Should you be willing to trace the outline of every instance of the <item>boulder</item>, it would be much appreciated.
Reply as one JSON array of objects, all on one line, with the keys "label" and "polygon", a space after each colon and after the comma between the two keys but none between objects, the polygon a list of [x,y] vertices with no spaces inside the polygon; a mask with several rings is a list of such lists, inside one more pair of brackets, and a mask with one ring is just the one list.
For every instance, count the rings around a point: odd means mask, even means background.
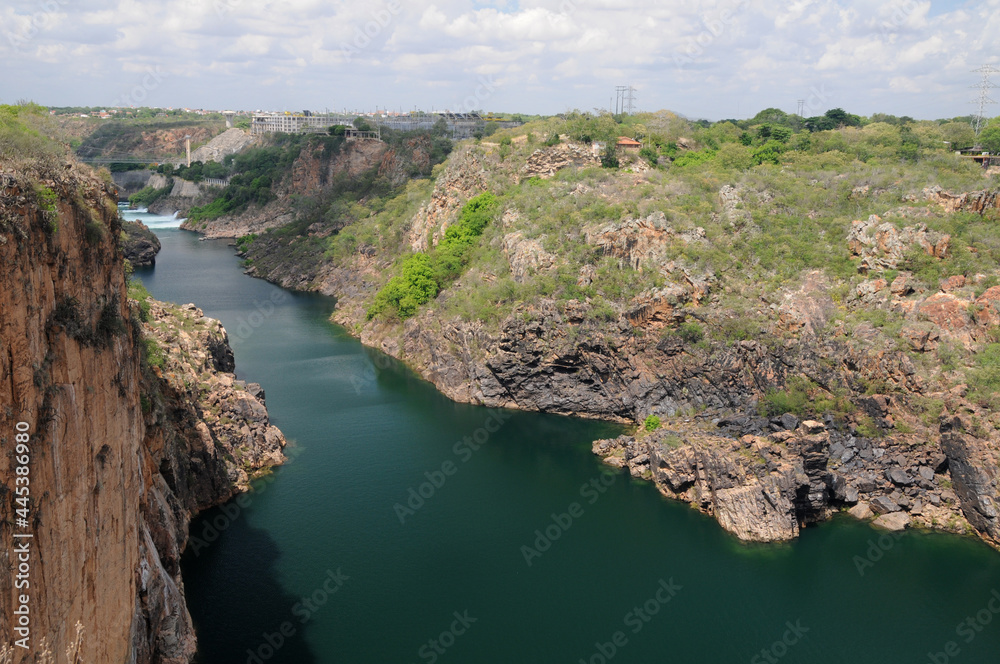
[{"label": "boulder", "polygon": [[928,298],[917,307],[917,312],[942,329],[947,331],[954,332],[964,330],[968,323],[968,302],[959,298],[952,294],[941,292]]},{"label": "boulder", "polygon": [[872,500],[870,504],[873,511],[877,514],[881,515],[900,511],[901,510],[900,506],[887,496],[879,496]]},{"label": "boulder", "polygon": [[790,413],[786,413],[781,416],[780,420],[782,425],[786,430],[793,431],[798,427],[799,423],[799,419],[794,415]]},{"label": "boulder", "polygon": [[903,512],[896,512],[879,516],[872,522],[875,526],[892,531],[902,531],[911,523],[911,517],[907,514]]},{"label": "boulder", "polygon": [[914,479],[902,469],[898,468],[894,468],[887,471],[886,474],[887,478],[894,484],[898,486],[910,486],[914,483]]},{"label": "boulder", "polygon": [[865,520],[871,518],[874,514],[868,503],[859,503],[847,511],[849,515],[860,520]]}]

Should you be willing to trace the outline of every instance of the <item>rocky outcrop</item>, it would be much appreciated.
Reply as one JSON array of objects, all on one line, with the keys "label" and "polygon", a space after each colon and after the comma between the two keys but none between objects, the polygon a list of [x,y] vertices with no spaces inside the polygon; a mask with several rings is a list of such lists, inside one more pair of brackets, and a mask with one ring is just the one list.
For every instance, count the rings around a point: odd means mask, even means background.
[{"label": "rocky outcrop", "polygon": [[469,145],[462,145],[457,148],[448,161],[443,172],[437,179],[430,201],[423,205],[412,219],[407,238],[408,245],[415,251],[424,251],[433,246],[442,238],[447,227],[456,220],[461,207],[472,197],[486,190],[486,174],[481,160]]},{"label": "rocky outcrop", "polygon": [[162,247],[157,237],[146,225],[139,221],[123,221],[122,226],[122,238],[121,249],[124,257],[135,267],[146,267],[155,265],[155,257]]},{"label": "rocky outcrop", "polygon": [[975,529],[990,538],[995,544],[1000,545],[1000,450],[997,446],[985,445],[967,432],[973,427],[959,417],[955,417],[942,423],[941,447],[948,459],[955,491],[961,499],[963,513]]},{"label": "rocky outcrop", "polygon": [[[824,519],[840,508],[860,518],[876,518],[876,524],[893,530],[915,525],[963,531],[966,520],[982,532],[996,539],[996,478],[982,471],[981,445],[963,445],[961,437],[944,439],[942,446],[947,453],[887,440],[877,441],[829,427],[833,422],[803,421],[789,414],[770,419],[751,415],[715,420],[719,434],[705,430],[705,421],[683,432],[660,430],[643,437],[626,436],[594,442],[593,450],[611,465],[627,468],[633,476],[652,480],[663,495],[686,502],[715,517],[726,530],[746,541],[777,541],[795,538],[802,527]],[[883,412],[884,404],[872,403],[873,412]],[[956,482],[952,491],[949,477]]]},{"label": "rocky outcrop", "polygon": [[948,212],[964,211],[982,214],[987,210],[1000,208],[1000,190],[984,190],[955,194],[945,191],[939,186],[924,188],[922,195],[923,199],[937,203]]},{"label": "rocky outcrop", "polygon": [[520,173],[521,179],[536,177],[547,179],[553,177],[558,171],[568,167],[582,167],[599,166],[600,162],[593,149],[583,146],[570,143],[565,143],[539,149],[533,152],[528,158]]},{"label": "rocky outcrop", "polygon": [[520,231],[503,236],[503,248],[504,254],[507,258],[513,278],[519,283],[523,283],[532,275],[536,273],[550,270],[556,265],[558,258],[555,254],[545,251],[542,245],[545,236],[535,239],[527,239]]},{"label": "rocky outcrop", "polygon": [[701,227],[679,231],[670,226],[663,212],[654,212],[646,217],[637,219],[632,218],[587,230],[586,235],[587,242],[600,248],[605,255],[617,258],[634,269],[640,270],[645,266],[650,266],[668,273],[673,271],[673,265],[664,265],[668,250],[676,243],[690,243],[705,242],[705,230]]},{"label": "rocky outcrop", "polygon": [[191,158],[192,162],[199,161],[205,163],[212,161],[221,163],[229,155],[238,153],[253,143],[255,139],[250,133],[238,128],[230,128],[204,145],[192,151]]},{"label": "rocky outcrop", "polygon": [[949,248],[950,236],[930,231],[925,224],[905,227],[901,230],[891,223],[885,222],[878,215],[872,215],[865,221],[854,221],[847,239],[849,249],[853,255],[861,257],[860,271],[865,272],[876,270],[892,270],[897,268],[904,259],[907,251],[914,247],[918,247],[930,256],[941,259],[946,256]]},{"label": "rocky outcrop", "polygon": [[[54,653],[63,653],[76,636],[74,624],[84,627],[78,660],[90,663],[187,664],[195,650],[194,633],[185,603],[179,565],[190,517],[198,510],[226,499],[246,484],[246,474],[280,461],[281,436],[268,425],[260,402],[238,395],[223,331],[195,311],[181,320],[151,304],[152,341],[143,339],[140,307],[127,299],[123,259],[117,247],[121,230],[113,186],[72,163],[61,169],[0,175],[0,387],[0,429],[9,437],[19,421],[27,423],[31,437],[31,515],[26,529],[33,537],[30,600],[33,657],[43,636]],[[0,527],[6,540],[15,526],[12,500],[0,502]],[[10,612],[0,615],[0,641],[11,644],[13,625]],[[54,212],[34,199],[41,186],[57,194]],[[14,478],[14,456],[0,455],[0,477]],[[0,595],[11,597],[13,576],[0,574]],[[225,424],[213,420],[216,402],[220,413],[232,414]],[[9,549],[0,552],[3,568],[14,565]],[[29,662],[17,651],[13,662]]]}]

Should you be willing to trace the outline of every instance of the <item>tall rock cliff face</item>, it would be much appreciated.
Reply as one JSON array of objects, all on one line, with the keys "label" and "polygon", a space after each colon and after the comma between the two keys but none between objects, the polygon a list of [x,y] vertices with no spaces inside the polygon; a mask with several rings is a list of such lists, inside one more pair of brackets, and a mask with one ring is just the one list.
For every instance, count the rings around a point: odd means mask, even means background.
[{"label": "tall rock cliff face", "polygon": [[[193,512],[226,499],[246,483],[246,471],[280,462],[283,440],[250,390],[234,390],[231,356],[222,327],[193,310],[165,311],[152,305],[144,333],[141,309],[128,299],[119,240],[121,229],[113,185],[70,163],[63,168],[0,174],[0,439],[0,476],[4,481],[0,503],[0,566],[15,567],[11,544],[13,532],[30,534],[30,648],[14,648],[12,662],[36,662],[47,646],[59,662],[76,635],[75,624],[84,626],[78,660],[90,663],[153,662],[168,664],[188,662],[194,652],[193,630],[184,600],[178,562]],[[15,521],[13,436],[20,421],[30,428],[30,514],[27,527]],[[11,644],[14,634],[13,574],[0,575],[4,607],[0,617],[0,641]],[[248,424],[245,431],[233,431],[212,413],[212,409],[237,411]],[[246,447],[245,459],[231,453],[234,445]],[[143,338],[147,335],[159,339],[155,347]]]}]

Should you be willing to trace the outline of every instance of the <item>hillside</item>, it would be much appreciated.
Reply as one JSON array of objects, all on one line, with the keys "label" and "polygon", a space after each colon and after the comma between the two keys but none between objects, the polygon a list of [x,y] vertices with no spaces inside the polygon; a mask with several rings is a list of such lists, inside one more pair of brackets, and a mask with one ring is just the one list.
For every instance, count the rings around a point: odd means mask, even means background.
[{"label": "hillside", "polygon": [[[450,397],[459,401],[644,423],[656,431],[600,445],[595,451],[657,483],[664,493],[698,505],[743,539],[784,539],[841,508],[896,528],[916,524],[976,533],[999,542],[996,389],[1000,354],[996,175],[944,147],[968,140],[969,126],[960,122],[916,122],[891,116],[863,119],[835,110],[819,118],[800,118],[769,109],[750,121],[693,124],[669,113],[621,118],[574,115],[544,120],[458,147],[431,180],[413,179],[391,197],[360,197],[356,209],[326,208],[326,226],[314,226],[278,191],[288,216],[239,241],[253,273],[292,287],[321,291],[338,297],[337,319],[369,344],[403,359]],[[282,187],[323,191],[306,161],[297,159]],[[205,232],[243,234],[226,217],[205,222]],[[623,135],[641,140],[638,152],[608,150]]]},{"label": "hillside", "polygon": [[[16,591],[14,574],[0,575],[0,592],[12,608],[0,616],[0,662],[51,661],[54,653],[87,663],[187,664],[195,652],[194,630],[185,603],[179,560],[188,540],[188,523],[195,514],[248,489],[255,474],[283,462],[284,437],[269,421],[260,389],[237,380],[225,329],[191,305],[181,307],[155,302],[138,283],[128,279],[120,242],[124,241],[111,178],[73,162],[63,147],[45,138],[46,121],[35,106],[0,106],[0,404],[0,436],[8,453],[1,457],[0,526],[5,542],[30,542],[27,563],[11,544],[0,553],[0,564],[9,569],[22,565]],[[11,611],[27,607],[30,629]]]}]

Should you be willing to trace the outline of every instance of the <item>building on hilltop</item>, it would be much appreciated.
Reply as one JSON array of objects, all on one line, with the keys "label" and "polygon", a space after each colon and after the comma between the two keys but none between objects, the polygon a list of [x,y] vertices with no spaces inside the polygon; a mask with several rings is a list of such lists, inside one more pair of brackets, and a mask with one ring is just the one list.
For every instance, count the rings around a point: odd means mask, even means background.
[{"label": "building on hilltop", "polygon": [[350,119],[344,116],[326,115],[312,115],[292,114],[287,113],[254,113],[251,122],[251,133],[255,135],[269,133],[325,133],[330,126],[337,125],[351,126]]},{"label": "building on hilltop", "polygon": [[[354,117],[367,117],[378,129],[386,128],[398,131],[433,130],[439,121],[444,120],[448,132],[453,139],[464,139],[483,134],[488,124],[499,128],[516,127],[524,123],[511,120],[506,120],[491,115],[486,118],[477,113],[456,113],[446,112],[395,114],[377,114],[373,116],[358,116],[339,114],[327,114],[258,112],[253,114],[251,124],[251,133],[255,135],[269,133],[324,133],[332,126],[341,125],[352,129]],[[370,138],[356,135],[351,133],[352,138]]]},{"label": "building on hilltop", "polygon": [[639,151],[642,147],[642,143],[633,139],[622,136],[618,138],[617,145],[617,149],[628,151]]}]

